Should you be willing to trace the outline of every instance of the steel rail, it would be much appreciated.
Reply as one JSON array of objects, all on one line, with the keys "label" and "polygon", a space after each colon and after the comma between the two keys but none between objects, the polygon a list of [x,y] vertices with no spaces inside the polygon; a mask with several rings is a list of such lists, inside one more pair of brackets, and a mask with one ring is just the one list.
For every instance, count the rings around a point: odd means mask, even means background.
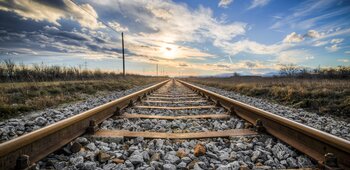
[{"label": "steel rail", "polygon": [[[330,162],[335,161],[341,168],[350,169],[350,141],[338,137],[316,129],[291,120],[263,110],[218,94],[178,79],[177,81],[200,94],[213,100],[230,111],[234,114],[257,126],[261,129],[309,156],[318,162],[319,166],[323,168],[333,168]],[[335,155],[330,157],[329,155]]]},{"label": "steel rail", "polygon": [[0,170],[16,169],[16,161],[24,155],[29,156],[29,164],[35,163],[49,154],[62,147],[77,137],[85,133],[88,128],[94,123],[99,123],[108,118],[114,115],[127,106],[138,100],[143,96],[152,92],[169,82],[168,80],[162,82],[134,93],[128,95],[107,103],[71,117],[47,126],[37,130],[0,144]]}]

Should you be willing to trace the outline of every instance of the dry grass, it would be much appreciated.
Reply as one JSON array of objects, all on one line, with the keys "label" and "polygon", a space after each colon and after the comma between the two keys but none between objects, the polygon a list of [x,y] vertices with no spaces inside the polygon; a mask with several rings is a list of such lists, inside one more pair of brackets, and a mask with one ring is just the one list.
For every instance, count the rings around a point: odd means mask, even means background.
[{"label": "dry grass", "polygon": [[230,78],[192,78],[186,79],[189,81],[215,87],[240,93],[246,95],[262,98],[282,104],[291,106],[297,108],[303,108],[310,111],[314,111],[323,114],[329,114],[346,116],[346,117],[350,116],[350,80],[330,79],[308,79],[286,78],[274,78],[252,77],[232,77]]},{"label": "dry grass", "polygon": [[124,90],[138,86],[158,82],[159,82],[165,78],[160,78],[136,76],[127,76],[126,78],[104,79],[100,80],[78,81],[67,81],[45,82],[30,82],[8,83],[0,83],[0,120],[10,118],[25,112],[51,107],[66,103],[78,101],[84,99],[84,96],[88,96],[108,93],[109,91]]}]

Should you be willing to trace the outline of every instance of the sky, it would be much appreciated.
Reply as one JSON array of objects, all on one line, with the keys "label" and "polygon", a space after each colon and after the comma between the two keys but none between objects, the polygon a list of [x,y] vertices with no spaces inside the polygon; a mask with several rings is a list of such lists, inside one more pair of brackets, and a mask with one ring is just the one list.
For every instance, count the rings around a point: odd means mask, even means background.
[{"label": "sky", "polygon": [[346,66],[350,66],[350,0],[295,0],[291,1],[279,0],[141,0],[17,0],[0,0],[0,59],[10,59],[18,63],[55,65],[93,69],[101,69],[107,71],[122,71],[122,55],[121,32],[124,33],[126,68],[127,73],[155,75],[158,64],[158,75],[182,76],[193,75],[212,75],[237,72],[243,74],[265,74],[278,71],[283,64],[294,64],[308,68]]}]

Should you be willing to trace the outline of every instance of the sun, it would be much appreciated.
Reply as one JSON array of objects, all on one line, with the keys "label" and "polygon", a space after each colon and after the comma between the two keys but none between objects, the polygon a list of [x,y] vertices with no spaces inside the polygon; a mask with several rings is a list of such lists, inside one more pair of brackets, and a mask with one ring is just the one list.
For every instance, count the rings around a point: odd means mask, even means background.
[{"label": "sun", "polygon": [[164,57],[169,59],[173,59],[176,58],[177,52],[176,47],[171,45],[166,45],[162,47],[161,48],[161,52],[162,52]]}]

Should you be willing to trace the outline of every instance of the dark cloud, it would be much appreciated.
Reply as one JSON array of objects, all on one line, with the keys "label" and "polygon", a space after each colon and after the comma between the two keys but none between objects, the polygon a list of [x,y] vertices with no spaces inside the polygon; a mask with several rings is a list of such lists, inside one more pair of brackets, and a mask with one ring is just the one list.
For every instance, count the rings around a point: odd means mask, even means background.
[{"label": "dark cloud", "polygon": [[217,67],[224,68],[230,68],[228,65],[218,64]]},{"label": "dark cloud", "polygon": [[106,43],[106,41],[98,37],[94,37],[94,40],[99,43]]},{"label": "dark cloud", "polygon": [[67,5],[62,1],[64,0],[33,0],[35,1],[45,5],[50,6],[54,8],[58,8],[63,9],[67,8]]},{"label": "dark cloud", "polygon": [[183,67],[187,67],[189,65],[184,63],[183,64],[179,64],[179,66]]},{"label": "dark cloud", "polygon": [[[35,31],[29,32],[26,31],[12,32],[0,29],[0,47],[6,48],[6,50],[3,50],[3,54],[14,55],[12,52],[17,50],[21,48],[31,49],[18,54],[23,54],[27,52],[31,54],[36,51],[39,54],[44,51],[60,52],[65,53],[79,53],[83,54],[85,53],[89,54],[93,52],[96,52],[104,54],[107,56],[115,56],[116,53],[121,54],[122,51],[115,42],[111,43],[109,39],[105,40],[98,36],[98,34],[93,34],[89,32],[80,32],[76,30],[68,31],[63,31],[56,27],[49,26],[45,26],[43,29]],[[129,56],[134,54],[127,49],[125,49],[125,54]]]},{"label": "dark cloud", "polygon": [[252,62],[247,62],[245,63],[247,67],[251,68],[256,67],[256,64]]},{"label": "dark cloud", "polygon": [[91,39],[88,39],[86,35],[76,32],[71,32],[59,30],[57,27],[53,27],[45,26],[44,29],[46,32],[47,33],[51,35],[56,36],[62,37],[66,39],[71,39],[79,41],[88,41]]},{"label": "dark cloud", "polygon": [[148,59],[151,61],[155,61],[158,62],[159,60],[152,58]]}]

